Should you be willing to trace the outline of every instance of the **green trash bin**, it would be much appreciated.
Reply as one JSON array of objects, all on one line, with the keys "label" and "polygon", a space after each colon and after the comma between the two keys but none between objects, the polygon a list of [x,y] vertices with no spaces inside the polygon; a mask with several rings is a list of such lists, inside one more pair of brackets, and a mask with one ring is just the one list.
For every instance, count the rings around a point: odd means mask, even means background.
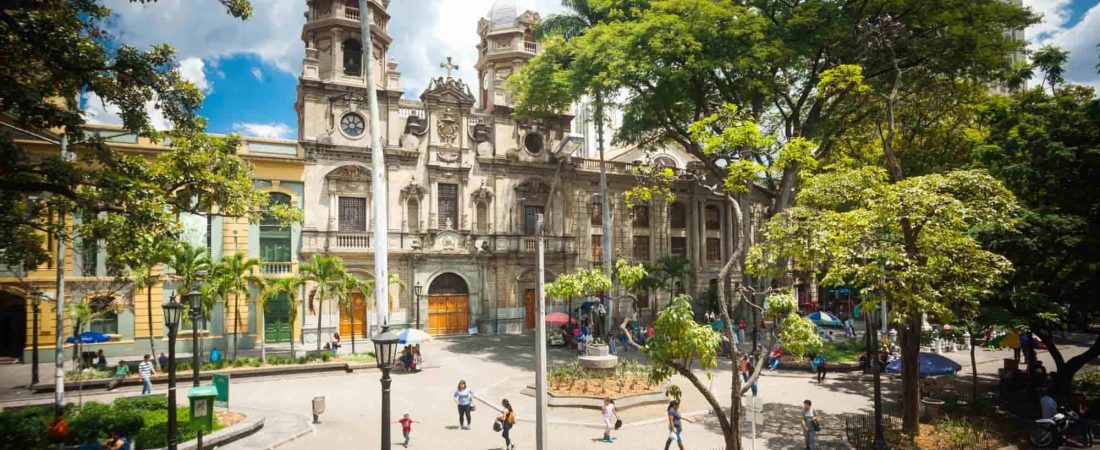
[{"label": "green trash bin", "polygon": [[214,401],[218,394],[217,389],[213,386],[200,386],[190,388],[188,395],[190,403],[190,418],[192,428],[205,432],[209,432],[213,430],[214,409]]}]

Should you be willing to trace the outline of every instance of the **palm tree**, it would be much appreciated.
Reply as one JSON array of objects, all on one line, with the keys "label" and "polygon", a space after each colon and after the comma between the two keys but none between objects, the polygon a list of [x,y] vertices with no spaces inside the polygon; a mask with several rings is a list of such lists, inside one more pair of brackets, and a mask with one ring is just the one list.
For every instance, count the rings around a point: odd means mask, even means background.
[{"label": "palm tree", "polygon": [[550,15],[533,29],[535,38],[540,40],[552,36],[562,36],[568,40],[581,34],[607,18],[606,11],[594,9],[588,0],[562,0],[563,13]]},{"label": "palm tree", "polygon": [[264,279],[255,273],[255,269],[261,264],[257,258],[250,258],[241,252],[232,255],[221,258],[215,266],[214,275],[212,283],[218,285],[222,294],[226,296],[233,295],[234,299],[233,350],[232,357],[235,361],[237,355],[240,318],[239,300],[241,295],[249,296],[249,289],[253,286],[263,287]]},{"label": "palm tree", "polygon": [[156,354],[155,349],[152,289],[160,277],[155,273],[158,266],[169,261],[169,255],[173,248],[168,241],[159,240],[146,246],[151,250],[141,253],[133,263],[131,269],[132,282],[136,290],[145,289],[147,298],[148,335],[150,348],[150,354]]},{"label": "palm tree", "polygon": [[[185,241],[178,241],[168,247],[163,261],[173,272],[172,277],[178,281],[177,292],[186,293],[198,288],[197,284],[208,277],[211,265],[207,250],[202,247],[195,246]],[[205,323],[209,321],[210,315],[206,307],[207,303],[207,289],[204,288],[202,297],[203,307],[201,313]],[[200,353],[200,359],[203,352],[201,339],[199,339],[200,348],[192,350]],[[192,305],[184,305],[189,309]]]},{"label": "palm tree", "polygon": [[[396,286],[398,295],[406,288],[406,284],[395,272],[388,272],[388,286]],[[374,298],[375,286],[376,284],[374,279],[363,281],[363,294],[367,303],[370,304],[370,299]],[[373,309],[376,305],[372,305]]]},{"label": "palm tree", "polygon": [[655,277],[658,281],[659,285],[665,289],[669,295],[669,304],[676,295],[676,289],[677,285],[686,287],[687,281],[695,279],[695,272],[691,261],[683,256],[675,255],[668,255],[658,259],[654,265]]},{"label": "palm tree", "polygon": [[[278,278],[268,282],[264,290],[262,295],[266,301],[277,299],[280,295],[285,295],[288,306],[288,317],[291,327],[296,323],[299,304],[299,298],[298,294],[301,288],[304,284],[304,280],[298,276]],[[261,359],[266,361],[265,343],[261,342]],[[292,357],[294,354],[294,339],[290,339],[290,344]],[[261,329],[266,328],[263,324],[263,320],[261,317]]]},{"label": "palm tree", "polygon": [[1061,50],[1059,47],[1052,45],[1045,45],[1035,52],[1033,59],[1033,64],[1045,73],[1043,80],[1050,85],[1052,95],[1056,95],[1056,88],[1058,84],[1064,81],[1064,68],[1068,58],[1069,52]]},{"label": "palm tree", "polygon": [[316,309],[318,321],[317,326],[317,351],[321,350],[322,334],[321,336],[322,309],[324,301],[342,288],[347,273],[341,258],[335,256],[321,255],[313,255],[310,261],[301,264],[300,272],[303,279],[316,284],[309,293],[308,297],[310,312],[314,310],[314,299],[317,298],[318,302]]}]

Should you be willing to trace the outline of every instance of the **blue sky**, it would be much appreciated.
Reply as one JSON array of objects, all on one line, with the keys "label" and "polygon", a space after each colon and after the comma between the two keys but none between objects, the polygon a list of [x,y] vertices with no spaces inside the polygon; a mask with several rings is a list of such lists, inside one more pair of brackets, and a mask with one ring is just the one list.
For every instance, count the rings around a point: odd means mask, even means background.
[{"label": "blue sky", "polygon": [[[260,137],[296,138],[296,115],[293,109],[304,46],[300,39],[306,0],[253,0],[254,18],[244,22],[229,17],[215,0],[163,0],[145,5],[124,0],[105,0],[115,13],[112,25],[125,41],[140,47],[165,42],[177,49],[181,74],[208,93],[201,113],[208,118],[208,131],[222,133],[235,132]],[[515,1],[521,9],[533,9],[545,15],[561,10],[560,0],[392,0],[389,9],[391,34],[394,40],[390,56],[398,60],[406,97],[417,98],[430,77],[440,76],[439,63],[448,56],[453,56],[461,68],[459,76],[475,85],[474,70],[477,20],[488,12],[494,1]],[[1032,48],[1049,43],[1071,51],[1066,79],[1100,87],[1100,77],[1095,70],[1100,42],[1100,0],[1023,0],[1024,4],[1043,17],[1043,22],[1025,31]],[[120,123],[115,109],[98,101],[93,92],[85,99],[91,120],[106,123]],[[163,127],[168,124],[150,108],[154,124]]]}]

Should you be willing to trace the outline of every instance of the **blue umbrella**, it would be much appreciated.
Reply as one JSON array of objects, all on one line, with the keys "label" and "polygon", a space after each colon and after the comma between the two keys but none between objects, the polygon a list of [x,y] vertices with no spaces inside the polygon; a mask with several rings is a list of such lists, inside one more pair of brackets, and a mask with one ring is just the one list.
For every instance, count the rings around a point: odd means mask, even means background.
[{"label": "blue umbrella", "polygon": [[822,311],[818,311],[807,315],[804,317],[817,325],[822,326],[841,326],[841,321],[837,317],[827,312]]},{"label": "blue umbrella", "polygon": [[[110,337],[104,334],[96,332],[89,331],[83,333],[79,336],[81,344],[91,344],[103,342],[110,341]],[[73,343],[75,338],[71,336],[66,339],[66,343]]]},{"label": "blue umbrella", "polygon": [[[923,352],[919,354],[918,365],[918,377],[930,377],[952,375],[962,369],[961,365],[950,359],[942,355]],[[887,365],[885,370],[890,373],[900,374],[902,370],[902,361],[900,358]]]}]

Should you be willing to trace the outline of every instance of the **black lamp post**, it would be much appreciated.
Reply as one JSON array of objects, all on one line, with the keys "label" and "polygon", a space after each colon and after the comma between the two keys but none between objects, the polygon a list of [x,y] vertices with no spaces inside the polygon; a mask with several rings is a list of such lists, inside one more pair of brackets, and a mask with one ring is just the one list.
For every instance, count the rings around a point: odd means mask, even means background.
[{"label": "black lamp post", "polygon": [[377,360],[377,366],[383,373],[381,380],[382,387],[381,444],[381,450],[390,450],[391,446],[390,429],[390,387],[391,383],[390,372],[392,368],[398,344],[399,334],[389,330],[389,326],[383,326],[382,332],[372,338],[375,348],[375,353]]},{"label": "black lamp post", "polygon": [[43,292],[35,288],[32,292],[32,376],[31,385],[39,384],[39,344],[38,340],[39,334],[39,319],[40,305],[43,294]]},{"label": "black lamp post", "polygon": [[164,321],[168,328],[169,350],[168,379],[168,424],[167,449],[172,450],[177,450],[177,438],[178,434],[175,368],[175,347],[177,334],[183,309],[183,305],[177,301],[174,292],[168,301],[162,305]]},{"label": "black lamp post", "polygon": [[887,445],[885,441],[882,416],[881,373],[883,368],[881,364],[879,347],[873,321],[873,313],[865,310],[860,312],[865,316],[867,349],[867,362],[868,366],[872,372],[874,383],[874,418],[875,434],[873,448],[877,450],[884,450],[888,449]]},{"label": "black lamp post", "polygon": [[[192,326],[192,369],[193,387],[200,387],[200,379],[201,355],[199,351],[199,331],[198,324],[202,317],[201,308],[201,294],[198,290],[193,290],[185,295],[185,299],[190,306],[190,312],[189,316]],[[203,434],[201,428],[197,435],[197,448],[201,450]]]},{"label": "black lamp post", "polygon": [[422,284],[419,282],[417,282],[414,287],[414,294],[416,298],[416,328],[420,330],[421,324],[421,319],[420,312],[421,304],[420,304],[423,288]]}]

